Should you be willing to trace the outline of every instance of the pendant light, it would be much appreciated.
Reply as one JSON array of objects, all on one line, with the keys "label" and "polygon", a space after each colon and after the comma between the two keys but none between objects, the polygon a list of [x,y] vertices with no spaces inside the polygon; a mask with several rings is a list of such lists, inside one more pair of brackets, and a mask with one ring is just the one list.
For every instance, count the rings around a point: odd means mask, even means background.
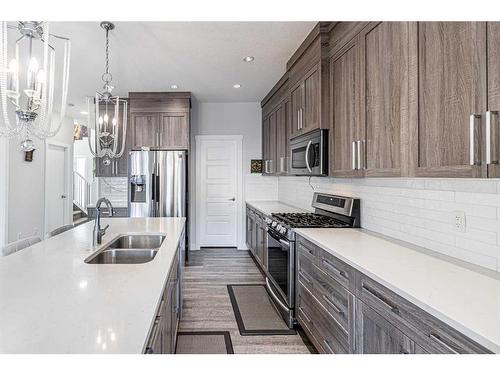
[{"label": "pendant light", "polygon": [[[105,21],[99,25],[105,30],[105,71],[100,78],[104,81],[103,92],[96,92],[95,96],[87,98],[88,123],[90,130],[93,130],[94,136],[89,132],[88,142],[91,153],[96,157],[103,158],[104,165],[110,165],[113,158],[120,158],[124,152],[127,128],[127,123],[128,105],[127,101],[117,96],[111,95],[114,88],[111,84],[113,76],[109,71],[109,32],[115,28],[115,24]],[[91,138],[95,138],[93,146]]]},{"label": "pendant light", "polygon": [[[28,21],[19,21],[16,26],[10,25],[5,21],[0,21],[0,137],[18,137],[21,142],[20,146],[22,151],[30,151],[34,149],[32,134],[40,139],[44,139],[55,136],[61,127],[66,113],[71,45],[69,39],[61,36],[50,34],[48,22]],[[59,93],[61,102],[58,118],[55,117],[54,99],[55,84],[56,80],[61,82],[62,86]],[[15,37],[13,51],[9,51],[8,29],[12,29],[20,35]],[[63,55],[61,67],[56,64],[56,57],[60,55],[62,49]]]}]

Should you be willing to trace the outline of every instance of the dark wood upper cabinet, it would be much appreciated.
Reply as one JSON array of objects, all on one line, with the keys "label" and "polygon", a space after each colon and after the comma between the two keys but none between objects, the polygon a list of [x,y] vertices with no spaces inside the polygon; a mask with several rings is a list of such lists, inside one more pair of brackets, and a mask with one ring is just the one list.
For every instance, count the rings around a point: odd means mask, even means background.
[{"label": "dark wood upper cabinet", "polygon": [[410,24],[410,119],[410,150],[411,173],[418,177],[478,177],[485,176],[485,167],[481,160],[482,131],[481,116],[486,110],[487,91],[486,72],[487,61],[486,44],[486,22],[419,22]]},{"label": "dark wood upper cabinet", "polygon": [[189,149],[189,114],[184,112],[175,113],[177,112],[167,113],[160,113],[159,118],[159,148],[166,149]]},{"label": "dark wood upper cabinet", "polygon": [[331,118],[329,135],[330,143],[330,158],[329,162],[330,168],[330,175],[335,176],[347,177],[359,175],[353,163],[355,159],[353,144],[359,137],[359,131],[358,127],[360,114],[359,106],[360,86],[359,57],[359,40],[355,39],[346,45],[344,49],[338,51],[330,60],[331,90]]},{"label": "dark wood upper cabinet", "polygon": [[146,147],[158,149],[175,150],[189,150],[189,140],[190,134],[189,130],[190,124],[190,100],[191,94],[187,92],[129,92],[131,118],[130,123],[130,127],[133,149],[140,149]]},{"label": "dark wood upper cabinet", "polygon": [[329,32],[331,25],[329,22],[320,22],[311,32],[288,62],[286,67],[289,71],[289,79],[291,107],[291,138],[306,133],[316,129],[328,129],[329,115],[329,69],[328,54]]},{"label": "dark wood upper cabinet", "polygon": [[488,22],[486,26],[487,30],[487,49],[488,95],[487,93],[488,103],[487,113],[489,124],[489,134],[485,134],[485,142],[489,142],[490,147],[485,149],[485,156],[488,151],[487,161],[487,173],[490,178],[500,178],[500,22]]},{"label": "dark wood upper cabinet", "polygon": [[154,112],[146,113],[139,112],[137,113],[131,113],[131,125],[132,147],[138,149],[142,147],[149,147],[153,148],[158,146],[158,126],[159,114]]},{"label": "dark wood upper cabinet", "polygon": [[409,24],[405,22],[383,22],[371,24],[363,30],[360,36],[361,66],[361,115],[360,122],[361,156],[362,160],[361,167],[364,176],[390,176],[395,177],[407,174],[406,166],[408,123],[408,68]]}]

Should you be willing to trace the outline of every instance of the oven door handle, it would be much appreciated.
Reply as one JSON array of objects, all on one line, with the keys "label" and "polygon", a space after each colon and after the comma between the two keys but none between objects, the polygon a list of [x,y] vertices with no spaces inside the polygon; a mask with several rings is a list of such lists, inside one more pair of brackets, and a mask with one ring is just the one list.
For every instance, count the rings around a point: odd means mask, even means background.
[{"label": "oven door handle", "polygon": [[305,160],[306,166],[309,172],[312,173],[312,169],[309,164],[309,150],[312,144],[312,141],[310,140],[307,145],[305,152]]},{"label": "oven door handle", "polygon": [[282,308],[288,312],[291,310],[279,299],[279,298],[274,292],[269,282],[269,278],[267,276],[265,280],[266,282],[267,289],[271,296]]},{"label": "oven door handle", "polygon": [[290,242],[287,241],[274,235],[273,231],[268,228],[266,228],[266,230],[269,236],[270,236],[277,241],[278,241],[282,244],[288,247],[290,246]]}]

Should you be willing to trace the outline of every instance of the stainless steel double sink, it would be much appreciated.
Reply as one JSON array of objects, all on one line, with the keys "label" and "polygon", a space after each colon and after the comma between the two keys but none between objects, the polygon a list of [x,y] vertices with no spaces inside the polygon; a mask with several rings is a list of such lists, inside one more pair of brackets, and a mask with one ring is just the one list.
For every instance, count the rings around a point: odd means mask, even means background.
[{"label": "stainless steel double sink", "polygon": [[85,263],[92,264],[133,264],[146,263],[154,259],[165,238],[165,235],[145,235],[139,234],[137,235],[122,235],[118,237],[109,244],[85,260]]}]

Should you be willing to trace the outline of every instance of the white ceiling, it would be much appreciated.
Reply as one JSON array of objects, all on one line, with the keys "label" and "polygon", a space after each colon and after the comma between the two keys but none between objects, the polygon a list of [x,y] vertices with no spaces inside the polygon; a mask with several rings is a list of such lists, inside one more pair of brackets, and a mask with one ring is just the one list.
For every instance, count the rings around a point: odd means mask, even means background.
[{"label": "white ceiling", "polygon": [[[191,91],[200,102],[233,102],[260,101],[284,72],[286,62],[314,26],[315,22],[115,22],[116,28],[110,32],[110,70],[113,75],[113,83],[116,87],[115,92],[123,97],[130,91],[173,91],[169,86],[177,83],[179,91]],[[72,43],[69,97],[68,102],[76,105],[68,110],[73,117],[83,117],[78,113],[84,109],[85,97],[93,94],[102,87],[101,75],[104,70],[104,31],[99,26],[99,22],[50,22],[51,33],[69,37]],[[248,63],[241,61],[247,54],[255,57],[254,62]],[[239,89],[232,88],[235,82],[243,86]]]}]

